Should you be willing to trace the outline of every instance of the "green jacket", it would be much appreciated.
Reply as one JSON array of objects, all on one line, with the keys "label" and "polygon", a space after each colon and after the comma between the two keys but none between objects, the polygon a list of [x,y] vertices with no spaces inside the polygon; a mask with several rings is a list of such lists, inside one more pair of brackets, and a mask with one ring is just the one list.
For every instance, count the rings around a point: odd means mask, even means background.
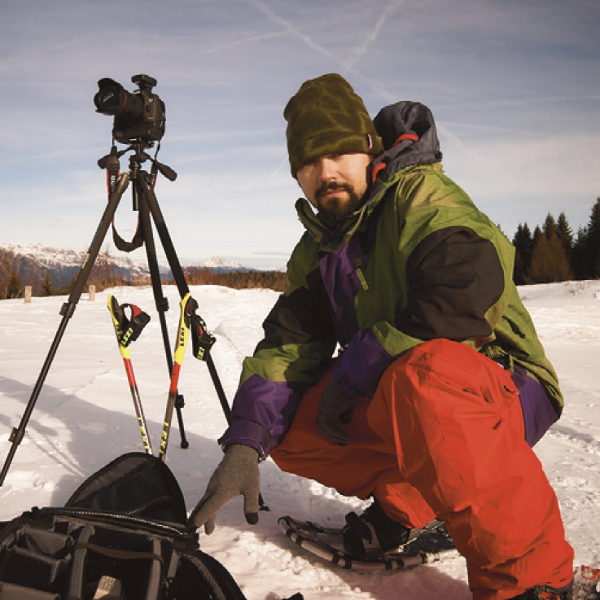
[{"label": "green jacket", "polygon": [[350,394],[372,395],[385,369],[399,356],[427,339],[443,338],[462,342],[513,369],[515,363],[524,367],[544,388],[559,413],[563,403],[555,372],[548,361],[531,320],[512,281],[514,248],[494,223],[478,210],[464,191],[443,173],[433,119],[427,108],[415,103],[399,103],[382,111],[375,122],[385,141],[411,133],[374,161],[376,178],[365,206],[348,217],[334,233],[325,228],[304,198],[296,203],[298,215],[307,230],[288,261],[288,285],[264,323],[265,335],[252,357],[246,359],[232,411],[232,422],[220,443],[246,443],[265,455],[283,439],[305,389],[317,381],[330,363],[337,345],[343,350],[333,373],[339,385]]}]

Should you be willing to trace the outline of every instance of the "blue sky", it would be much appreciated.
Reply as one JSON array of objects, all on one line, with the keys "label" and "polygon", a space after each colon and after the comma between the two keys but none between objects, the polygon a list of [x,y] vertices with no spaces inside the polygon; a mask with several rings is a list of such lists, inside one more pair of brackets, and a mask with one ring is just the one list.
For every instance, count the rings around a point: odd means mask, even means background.
[{"label": "blue sky", "polygon": [[[417,100],[430,106],[437,121],[446,171],[511,238],[520,221],[534,226],[564,211],[574,231],[586,223],[600,190],[600,6],[599,0],[92,0],[3,0],[0,6],[0,72],[2,94],[0,118],[0,243],[33,243],[84,250],[89,246],[106,203],[105,175],[95,163],[110,150],[112,118],[96,113],[93,100],[99,78],[112,77],[133,92],[132,75],[145,72],[158,80],[155,91],[166,104],[167,125],[158,158],[178,172],[175,183],[161,177],[155,191],[182,263],[199,262],[214,255],[262,268],[282,266],[302,232],[292,205],[301,192],[289,173],[282,109],[304,80],[333,71],[347,77],[373,116],[384,106],[400,100]],[[124,238],[132,234],[136,217],[127,191],[117,213],[117,225]]]}]

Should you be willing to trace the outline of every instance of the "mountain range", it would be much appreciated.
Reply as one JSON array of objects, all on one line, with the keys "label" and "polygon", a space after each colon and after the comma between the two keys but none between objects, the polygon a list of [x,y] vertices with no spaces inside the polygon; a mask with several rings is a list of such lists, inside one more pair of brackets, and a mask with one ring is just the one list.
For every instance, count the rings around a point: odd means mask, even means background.
[{"label": "mountain range", "polygon": [[[48,272],[53,286],[57,288],[69,284],[80,268],[85,257],[85,252],[80,252],[70,249],[48,247],[41,244],[27,244],[23,245],[5,244],[0,244],[0,258],[9,257],[13,264],[8,268],[19,275],[23,281],[36,277],[43,279]],[[115,275],[131,283],[145,279],[150,276],[145,253],[141,251],[142,258],[133,258],[128,255],[121,254],[114,256],[103,250],[96,260],[96,265],[108,265]],[[235,271],[255,271],[234,261],[228,261],[216,256],[194,266],[198,268],[206,268],[219,273]],[[168,264],[159,262],[159,269],[163,278],[170,278],[170,272]]]}]

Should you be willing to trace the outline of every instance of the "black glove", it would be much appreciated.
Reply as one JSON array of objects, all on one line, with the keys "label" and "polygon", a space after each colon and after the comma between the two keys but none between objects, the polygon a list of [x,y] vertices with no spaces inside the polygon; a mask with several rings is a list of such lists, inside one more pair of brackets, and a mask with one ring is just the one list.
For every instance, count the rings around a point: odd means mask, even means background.
[{"label": "black glove", "polygon": [[260,486],[258,462],[258,452],[250,446],[233,444],[226,447],[225,455],[210,479],[205,493],[189,517],[188,524],[197,528],[204,527],[206,534],[211,534],[215,528],[215,515],[225,503],[236,496],[240,495],[244,496],[244,510],[246,521],[251,524],[256,524],[258,520]]},{"label": "black glove", "polygon": [[320,429],[331,442],[343,446],[347,445],[348,439],[348,435],[337,423],[347,424],[351,422],[354,408],[359,396],[353,396],[345,392],[339,385],[332,376],[325,388],[319,404],[318,419],[318,424]]}]

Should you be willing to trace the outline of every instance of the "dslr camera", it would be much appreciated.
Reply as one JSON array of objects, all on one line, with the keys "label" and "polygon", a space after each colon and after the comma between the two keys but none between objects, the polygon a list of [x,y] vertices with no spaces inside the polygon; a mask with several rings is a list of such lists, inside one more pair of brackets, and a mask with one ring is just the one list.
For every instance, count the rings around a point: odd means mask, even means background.
[{"label": "dslr camera", "polygon": [[154,141],[158,141],[163,137],[165,129],[165,106],[159,96],[152,93],[152,89],[157,83],[156,79],[144,74],[132,76],[131,81],[140,88],[131,93],[124,89],[122,85],[110,78],[103,78],[98,81],[99,90],[94,97],[94,103],[98,112],[105,115],[114,116],[112,135],[115,140],[123,144],[131,144],[140,140],[146,147],[151,147]]}]

